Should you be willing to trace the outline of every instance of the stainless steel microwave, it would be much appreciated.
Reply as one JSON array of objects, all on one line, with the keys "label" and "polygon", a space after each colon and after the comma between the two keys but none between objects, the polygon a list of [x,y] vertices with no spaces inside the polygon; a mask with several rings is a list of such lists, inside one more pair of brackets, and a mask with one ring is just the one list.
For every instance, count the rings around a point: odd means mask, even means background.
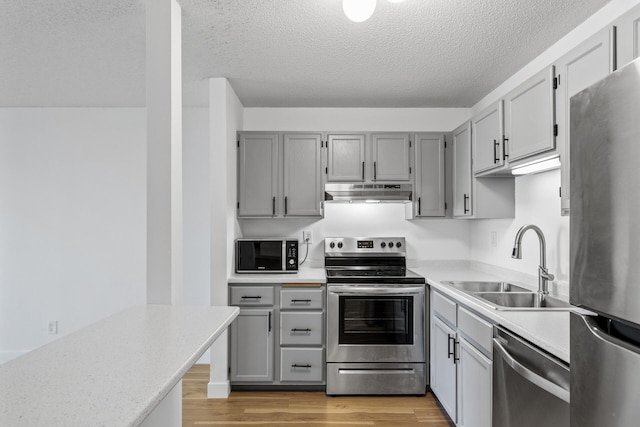
[{"label": "stainless steel microwave", "polygon": [[242,238],[235,241],[236,273],[296,273],[298,270],[298,241],[275,238],[266,238],[256,239]]}]

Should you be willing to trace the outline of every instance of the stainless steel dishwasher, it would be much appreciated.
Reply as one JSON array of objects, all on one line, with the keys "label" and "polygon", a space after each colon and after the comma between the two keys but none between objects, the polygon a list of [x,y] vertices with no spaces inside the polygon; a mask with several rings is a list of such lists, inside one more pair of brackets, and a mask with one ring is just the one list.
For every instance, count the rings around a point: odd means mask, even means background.
[{"label": "stainless steel dishwasher", "polygon": [[568,365],[507,330],[500,327],[494,327],[493,353],[493,427],[556,427],[569,426],[570,369]]}]

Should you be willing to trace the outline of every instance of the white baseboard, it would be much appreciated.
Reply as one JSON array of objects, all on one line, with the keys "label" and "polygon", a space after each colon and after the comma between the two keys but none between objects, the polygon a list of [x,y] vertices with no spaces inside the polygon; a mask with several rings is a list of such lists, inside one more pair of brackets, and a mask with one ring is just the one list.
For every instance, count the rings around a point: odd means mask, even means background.
[{"label": "white baseboard", "polygon": [[208,398],[215,399],[225,399],[229,397],[230,391],[230,384],[228,380],[223,382],[208,382],[207,394]]}]

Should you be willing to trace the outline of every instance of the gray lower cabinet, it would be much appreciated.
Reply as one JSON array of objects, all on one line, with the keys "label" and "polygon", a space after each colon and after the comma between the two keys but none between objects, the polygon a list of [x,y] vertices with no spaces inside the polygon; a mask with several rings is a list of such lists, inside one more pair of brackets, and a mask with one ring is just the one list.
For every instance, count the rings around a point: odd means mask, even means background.
[{"label": "gray lower cabinet", "polygon": [[492,337],[493,325],[448,297],[431,289],[431,352],[430,387],[445,410],[457,427],[490,427],[492,423]]},{"label": "gray lower cabinet", "polygon": [[243,382],[262,383],[274,381],[274,345],[275,341],[273,297],[274,293],[274,286],[235,286],[230,288],[230,304],[241,308],[237,318],[230,327],[230,382]]},{"label": "gray lower cabinet", "polygon": [[274,379],[273,368],[273,359],[274,337],[272,325],[273,309],[258,309],[254,308],[248,309],[242,308],[231,329],[230,346],[231,357],[230,362],[230,382],[270,382]]},{"label": "gray lower cabinet", "polygon": [[325,383],[325,329],[324,325],[325,301],[324,285],[311,285],[265,284],[239,285],[231,284],[230,289],[230,304],[241,307],[239,316],[230,327],[230,380],[233,386],[240,386],[248,388],[252,386],[295,387],[301,386],[322,388]]}]

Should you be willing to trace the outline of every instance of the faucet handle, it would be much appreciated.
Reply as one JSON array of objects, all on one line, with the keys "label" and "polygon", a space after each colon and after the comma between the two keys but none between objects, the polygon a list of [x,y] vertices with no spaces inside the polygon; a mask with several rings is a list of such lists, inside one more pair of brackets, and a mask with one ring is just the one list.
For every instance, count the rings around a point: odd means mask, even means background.
[{"label": "faucet handle", "polygon": [[546,280],[551,281],[552,281],[556,278],[555,277],[552,273],[549,273],[547,269],[541,266],[539,266],[539,272],[540,276]]}]

